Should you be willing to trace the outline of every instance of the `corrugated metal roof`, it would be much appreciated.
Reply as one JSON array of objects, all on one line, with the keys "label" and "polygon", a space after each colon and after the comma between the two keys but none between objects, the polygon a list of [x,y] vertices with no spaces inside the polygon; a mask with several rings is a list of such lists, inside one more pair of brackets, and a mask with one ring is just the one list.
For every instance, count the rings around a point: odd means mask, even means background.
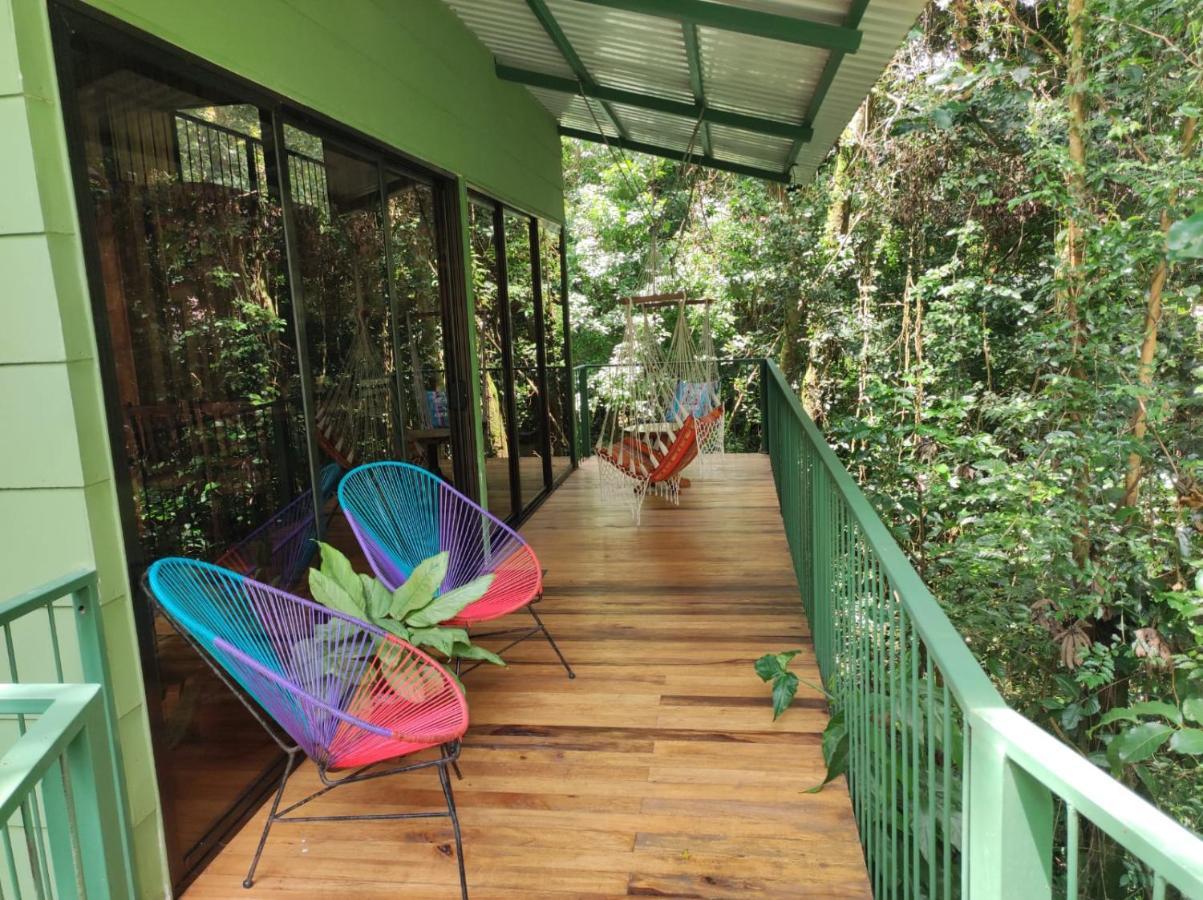
[{"label": "corrugated metal roof", "polygon": [[[501,77],[523,83],[559,122],[563,132],[581,136],[603,134],[610,143],[678,158],[691,151],[699,163],[775,179],[801,181],[812,176],[922,10],[926,0],[667,0],[444,0],[495,55]],[[848,35],[829,26],[856,27],[861,39],[855,51],[837,49]],[[701,97],[690,68],[691,40],[695,35]],[[801,35],[798,20],[819,25]],[[810,130],[810,138],[797,143],[797,133]],[[699,116],[706,117],[706,128],[697,128]]]}]

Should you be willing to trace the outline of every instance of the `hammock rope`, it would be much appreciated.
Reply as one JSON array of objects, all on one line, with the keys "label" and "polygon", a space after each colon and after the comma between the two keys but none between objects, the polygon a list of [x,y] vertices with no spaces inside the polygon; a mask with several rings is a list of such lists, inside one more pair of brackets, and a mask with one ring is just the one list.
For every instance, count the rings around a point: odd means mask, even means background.
[{"label": "hammock rope", "polygon": [[359,314],[356,336],[347,360],[348,364],[337,380],[320,396],[315,417],[316,430],[318,443],[332,459],[348,470],[366,460],[389,457],[392,393],[392,380],[370,334],[364,316]]},{"label": "hammock rope", "polygon": [[643,503],[648,494],[660,495],[677,505],[683,472],[697,455],[697,422],[692,412],[674,401],[676,386],[671,367],[667,365],[650,321],[645,315],[640,322],[635,316],[633,303],[629,298],[626,305],[624,336],[618,350],[618,365],[609,372],[607,390],[611,397],[595,449],[599,460],[599,481],[603,497],[625,506],[638,525]]}]

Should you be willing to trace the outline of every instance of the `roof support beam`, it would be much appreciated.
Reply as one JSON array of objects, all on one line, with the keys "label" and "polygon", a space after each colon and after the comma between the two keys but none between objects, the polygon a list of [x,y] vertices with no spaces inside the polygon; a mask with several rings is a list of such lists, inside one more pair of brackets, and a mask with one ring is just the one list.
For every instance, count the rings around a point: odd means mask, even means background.
[{"label": "roof support beam", "polygon": [[711,0],[577,0],[585,3],[684,22],[690,24],[854,54],[859,48],[862,34],[853,26],[840,26],[745,8],[722,5]]},{"label": "roof support beam", "polygon": [[[596,84],[557,21],[543,0],[527,0],[527,4],[545,32],[555,45],[573,72],[582,87],[588,88]],[[602,100],[602,106],[618,134],[625,138],[627,134],[625,127],[604,98],[597,98]],[[579,93],[575,87],[572,93]]]},{"label": "roof support beam", "polygon": [[[691,89],[693,93],[695,102],[700,108],[704,109],[706,105],[704,85],[701,66],[700,50],[696,25],[685,21],[682,25],[683,35],[690,74]],[[713,152],[712,147],[709,123],[703,120],[700,126],[700,136],[702,148],[705,155],[711,156]]]},{"label": "roof support beam", "polygon": [[[834,50],[830,55],[817,83],[805,113],[807,122],[813,122],[837,73],[844,57],[844,53]],[[846,23],[849,28],[857,28],[869,4],[869,0],[853,0],[848,13]],[[811,138],[795,138],[786,158],[786,173],[792,181],[792,173],[803,144]]]},{"label": "roof support beam", "polygon": [[750,166],[718,159],[708,155],[692,153],[688,155],[683,151],[666,148],[626,138],[611,138],[598,133],[560,126],[559,133],[563,136],[620,147],[627,150],[649,154],[681,162],[687,161],[702,166],[780,183],[787,183],[789,179],[788,173]]},{"label": "roof support beam", "polygon": [[808,140],[813,131],[808,124],[794,124],[766,118],[707,107],[700,103],[693,103],[602,86],[595,83],[588,84],[559,76],[510,67],[499,63],[496,67],[496,75],[503,80],[565,93],[579,94],[592,99],[681,116],[693,120],[701,119],[703,123],[707,122],[770,136]]}]

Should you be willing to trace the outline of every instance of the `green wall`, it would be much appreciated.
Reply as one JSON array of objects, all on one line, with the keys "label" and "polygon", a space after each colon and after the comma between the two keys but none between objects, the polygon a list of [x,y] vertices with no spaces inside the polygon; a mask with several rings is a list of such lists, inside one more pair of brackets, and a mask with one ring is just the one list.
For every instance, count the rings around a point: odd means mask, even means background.
[{"label": "green wall", "polygon": [[511,204],[559,222],[563,220],[560,142],[553,117],[522,87],[496,80],[491,55],[441,0],[119,0],[87,0],[93,6],[304,105],[317,110],[420,159],[464,177],[469,184]]},{"label": "green wall", "polygon": [[[0,0],[0,534],[0,598],[6,598],[79,567],[95,567],[99,573],[142,897],[169,896],[163,834],[108,440],[94,331],[52,55],[47,10],[43,0]],[[521,88],[496,81],[490,55],[438,0],[290,0],[93,0],[96,7],[440,168],[459,174],[470,185],[548,219],[563,220],[560,146],[553,119]]]}]

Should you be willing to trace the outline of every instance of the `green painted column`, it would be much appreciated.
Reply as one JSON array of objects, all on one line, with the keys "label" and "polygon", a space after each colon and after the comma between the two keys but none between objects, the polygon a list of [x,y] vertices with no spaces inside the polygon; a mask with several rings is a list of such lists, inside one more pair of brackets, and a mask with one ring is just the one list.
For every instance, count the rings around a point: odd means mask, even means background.
[{"label": "green painted column", "polygon": [[[134,839],[136,876],[141,897],[163,897],[169,892],[164,841],[126,569],[85,271],[53,58],[46,4],[37,0],[0,0],[0,231],[0,270],[4,278],[0,323],[0,509],[0,596],[9,597],[80,568],[96,568],[111,676],[109,685],[118,718],[119,744],[125,767],[129,816]],[[21,681],[54,680],[42,674],[51,655],[49,634],[40,648],[36,635],[19,648]]]},{"label": "green painted column", "polygon": [[976,900],[1008,900],[1021,897],[1025,900],[1049,900],[1052,895],[1052,852],[1054,817],[1052,795],[1048,788],[1006,757],[1004,742],[987,726],[971,720],[969,736],[969,790],[967,820],[968,841],[966,874],[968,896]]}]

